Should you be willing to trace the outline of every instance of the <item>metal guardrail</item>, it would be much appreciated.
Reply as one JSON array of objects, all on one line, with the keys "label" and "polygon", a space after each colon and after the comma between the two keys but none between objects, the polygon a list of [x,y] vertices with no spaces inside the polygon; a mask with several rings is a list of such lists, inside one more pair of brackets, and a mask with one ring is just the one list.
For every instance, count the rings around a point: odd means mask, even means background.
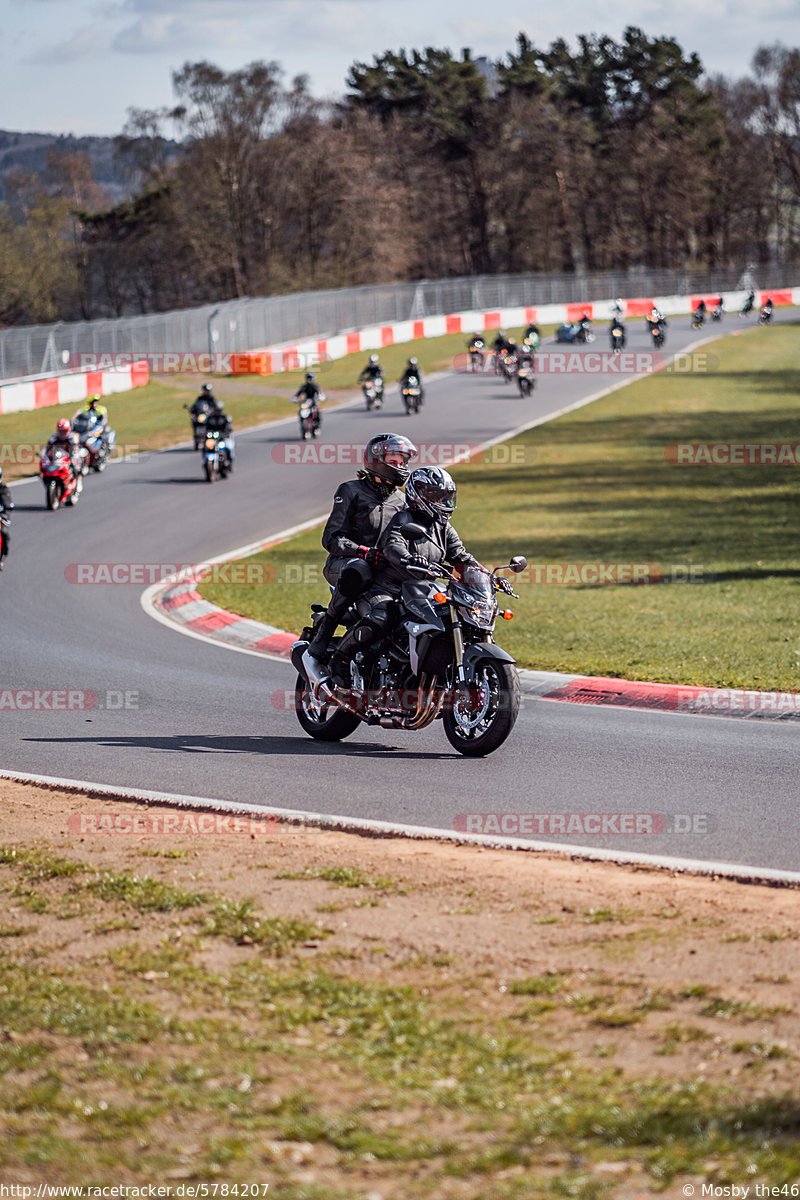
[{"label": "metal guardrail", "polygon": [[558,303],[722,291],[752,287],[775,289],[796,284],[797,270],[790,267],[749,267],[742,270],[691,271],[638,269],[580,274],[477,276],[242,299],[188,309],[139,316],[13,328],[0,331],[0,380],[55,371],[76,363],[81,355],[234,353],[317,335],[324,336],[371,325],[474,309],[478,310]]}]

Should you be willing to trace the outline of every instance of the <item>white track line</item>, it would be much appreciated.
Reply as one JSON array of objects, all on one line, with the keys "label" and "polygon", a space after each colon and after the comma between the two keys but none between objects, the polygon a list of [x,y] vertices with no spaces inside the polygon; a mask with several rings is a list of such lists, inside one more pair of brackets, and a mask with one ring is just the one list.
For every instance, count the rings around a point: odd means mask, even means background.
[{"label": "white track line", "polygon": [[192,809],[203,809],[234,814],[278,818],[288,823],[376,837],[400,837],[550,854],[584,860],[643,866],[675,872],[725,877],[741,882],[800,887],[800,873],[721,862],[714,862],[534,841],[513,837],[503,838],[368,819],[341,817],[318,813],[131,788],[123,788],[82,781],[66,780],[34,774],[0,770],[0,778],[42,786],[52,790],[62,790],[115,799]]}]

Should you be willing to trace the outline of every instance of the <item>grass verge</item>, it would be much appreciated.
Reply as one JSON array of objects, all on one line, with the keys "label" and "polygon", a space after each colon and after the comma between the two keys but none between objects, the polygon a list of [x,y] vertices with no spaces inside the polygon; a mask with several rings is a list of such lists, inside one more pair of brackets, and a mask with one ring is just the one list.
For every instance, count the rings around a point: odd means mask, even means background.
[{"label": "grass verge", "polygon": [[[664,371],[514,439],[521,465],[473,462],[454,471],[460,489],[455,524],[468,547],[484,562],[495,564],[524,552],[532,566],[519,580],[515,622],[502,627],[502,643],[525,667],[708,686],[794,691],[800,686],[800,643],[796,627],[800,556],[795,532],[799,466],[729,465],[674,465],[667,452],[678,443],[795,443],[800,373],[796,324],[749,331],[714,343],[709,370],[688,375]],[[278,580],[312,579],[291,587],[206,584],[200,590],[208,600],[241,614],[298,632],[306,622],[309,603],[327,599],[318,529],[256,556],[276,568],[264,576]],[[546,583],[547,578],[580,579],[585,564],[621,564],[623,569],[648,566],[651,584]]]}]

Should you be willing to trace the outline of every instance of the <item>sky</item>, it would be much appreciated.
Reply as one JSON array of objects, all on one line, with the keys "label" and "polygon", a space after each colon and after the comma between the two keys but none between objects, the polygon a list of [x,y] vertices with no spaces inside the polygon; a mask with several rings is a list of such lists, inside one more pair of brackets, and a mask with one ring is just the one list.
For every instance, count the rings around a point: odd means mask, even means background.
[{"label": "sky", "polygon": [[504,1],[496,11],[488,0],[0,0],[2,93],[0,97],[0,129],[32,132],[115,135],[122,130],[129,107],[155,109],[175,102],[170,75],[186,62],[209,61],[229,72],[256,60],[278,61],[288,81],[299,72],[309,75],[312,94],[321,97],[342,95],[348,68],[355,61],[369,62],[383,51],[437,46],[498,59],[514,48],[517,33],[522,30],[542,49],[560,36],[573,43],[577,34],[604,33],[618,39],[627,25],[636,25],[650,36],[674,36],[686,54],[697,52],[708,74],[746,76],[756,46],[777,42],[800,46],[800,0],[619,0],[599,6],[595,0]]}]

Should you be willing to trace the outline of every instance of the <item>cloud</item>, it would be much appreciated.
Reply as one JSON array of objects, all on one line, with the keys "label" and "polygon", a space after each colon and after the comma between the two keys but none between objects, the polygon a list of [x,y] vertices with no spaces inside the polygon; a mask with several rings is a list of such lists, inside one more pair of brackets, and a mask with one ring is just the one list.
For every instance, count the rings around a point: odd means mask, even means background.
[{"label": "cloud", "polygon": [[111,36],[107,31],[102,31],[93,26],[80,29],[67,38],[49,47],[43,47],[28,55],[26,61],[36,64],[61,65],[85,60],[96,59],[98,55],[107,52],[110,44]]}]

